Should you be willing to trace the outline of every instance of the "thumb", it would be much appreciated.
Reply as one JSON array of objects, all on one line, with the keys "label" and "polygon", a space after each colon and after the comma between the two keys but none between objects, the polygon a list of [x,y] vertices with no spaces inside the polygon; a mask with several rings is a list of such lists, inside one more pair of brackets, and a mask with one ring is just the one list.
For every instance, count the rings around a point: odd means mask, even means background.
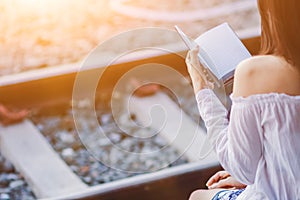
[{"label": "thumb", "polygon": [[192,50],[188,51],[185,59],[186,64],[191,64],[191,51]]}]

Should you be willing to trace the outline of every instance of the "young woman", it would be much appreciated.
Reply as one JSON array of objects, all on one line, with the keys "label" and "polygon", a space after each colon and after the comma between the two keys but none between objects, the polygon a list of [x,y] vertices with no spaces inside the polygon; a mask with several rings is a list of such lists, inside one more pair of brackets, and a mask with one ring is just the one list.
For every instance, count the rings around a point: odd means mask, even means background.
[{"label": "young woman", "polygon": [[228,120],[226,110],[211,90],[211,84],[206,81],[204,71],[199,71],[196,67],[201,67],[197,58],[198,49],[189,52],[186,60],[196,96],[200,113],[208,129],[208,138],[218,154],[219,160],[225,171],[217,173],[206,183],[211,188],[231,187],[236,190],[224,189],[199,190],[192,193],[190,200],[215,199],[278,199],[283,200],[300,199],[300,114],[300,0],[258,0],[262,29],[262,54],[244,61],[238,65],[235,73],[230,120]]}]

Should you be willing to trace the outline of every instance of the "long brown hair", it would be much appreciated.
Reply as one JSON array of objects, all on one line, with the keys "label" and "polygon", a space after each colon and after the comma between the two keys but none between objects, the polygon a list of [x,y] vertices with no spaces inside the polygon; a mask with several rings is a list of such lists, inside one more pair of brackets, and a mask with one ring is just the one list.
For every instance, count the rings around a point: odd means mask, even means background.
[{"label": "long brown hair", "polygon": [[258,0],[258,5],[261,17],[261,24],[262,28],[261,39],[261,54],[272,54],[283,57],[291,64],[295,66],[300,70],[300,5],[300,0]]}]

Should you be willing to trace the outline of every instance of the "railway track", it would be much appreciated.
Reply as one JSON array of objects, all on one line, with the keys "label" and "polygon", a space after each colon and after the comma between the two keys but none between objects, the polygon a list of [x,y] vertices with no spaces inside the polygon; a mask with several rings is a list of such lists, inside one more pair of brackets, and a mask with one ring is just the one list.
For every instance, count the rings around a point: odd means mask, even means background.
[{"label": "railway track", "polygon": [[[185,155],[189,162],[175,167],[167,168],[157,171],[94,186],[87,186],[65,163],[32,122],[28,120],[16,125],[0,128],[0,149],[4,156],[11,161],[16,168],[24,177],[34,192],[37,198],[48,199],[140,199],[142,195],[144,199],[186,199],[190,192],[199,187],[205,187],[206,179],[220,168],[216,156],[212,152],[202,160],[199,156],[199,147],[205,144],[205,130],[197,129],[199,125],[180,109],[172,99],[161,92],[153,96],[145,98],[133,97],[129,112],[135,115],[137,121],[144,125],[148,124],[148,111],[156,104],[162,105],[163,109],[153,113],[151,128],[160,130],[161,136],[173,146],[179,153]],[[15,107],[21,107],[34,108],[40,110],[46,110],[63,104],[67,104],[73,100],[73,87],[79,65],[61,67],[50,74],[48,70],[39,70],[18,75],[12,75],[0,79],[0,98],[4,104],[8,104]],[[109,73],[100,80],[97,89],[98,96],[103,97],[103,101],[110,101],[110,94],[112,94],[113,88],[122,75],[139,65],[154,63],[165,64],[172,67],[179,72],[186,76],[184,59],[173,54],[166,54],[148,58],[136,59],[132,61],[121,62],[114,65]],[[259,47],[259,38],[255,36],[247,37],[242,40],[254,55]],[[87,77],[104,69],[101,66],[83,71]],[[166,77],[165,73],[157,76]],[[162,127],[160,122],[165,121]],[[113,73],[113,78],[108,74]]]},{"label": "railway track", "polygon": [[156,21],[181,22],[203,20],[207,20],[219,17],[238,12],[246,11],[257,7],[256,1],[250,0],[237,1],[229,3],[225,3],[209,8],[196,9],[187,11],[168,11],[170,12],[162,11],[157,11],[153,9],[142,8],[131,5],[126,5],[126,0],[116,0],[110,2],[111,8],[118,13],[127,16],[140,19],[151,20]]},{"label": "railway track", "polygon": [[[37,198],[55,199],[60,198],[64,199],[75,198],[76,195],[73,196],[69,194],[76,194],[88,193],[87,191],[107,191],[139,183],[146,183],[152,180],[158,179],[175,173],[166,169],[159,172],[154,172],[151,176],[147,175],[139,175],[135,178],[129,178],[115,182],[92,187],[88,187],[69,167],[53,148],[44,136],[34,124],[29,119],[21,123],[7,127],[1,127],[0,132],[0,148],[2,153],[15,167],[24,177],[32,189]],[[198,126],[189,116],[183,113],[178,106],[166,95],[161,92],[153,96],[145,98],[140,98],[134,97],[131,109],[131,113],[137,115],[137,120],[141,122],[145,121],[145,115],[151,108],[153,104],[158,104],[164,108],[163,112],[169,117],[165,117],[162,112],[157,112],[152,117],[158,119],[151,125],[153,129],[159,128],[159,123],[165,120],[165,127],[160,132],[161,136],[181,154],[185,155],[191,164],[197,162],[197,165],[185,166],[179,168],[179,172],[189,170],[189,167],[207,167],[218,166],[217,158],[214,153],[202,160],[199,157],[199,150],[205,141],[205,134],[203,129],[197,130]],[[181,123],[177,122],[179,116]]]}]

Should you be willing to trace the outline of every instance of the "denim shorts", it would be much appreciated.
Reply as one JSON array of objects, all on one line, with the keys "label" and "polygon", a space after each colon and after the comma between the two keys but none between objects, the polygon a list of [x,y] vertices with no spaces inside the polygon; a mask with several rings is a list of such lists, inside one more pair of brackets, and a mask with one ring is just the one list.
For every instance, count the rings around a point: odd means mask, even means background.
[{"label": "denim shorts", "polygon": [[246,189],[238,189],[234,190],[224,190],[220,191],[214,196],[212,200],[236,200],[236,198]]}]

